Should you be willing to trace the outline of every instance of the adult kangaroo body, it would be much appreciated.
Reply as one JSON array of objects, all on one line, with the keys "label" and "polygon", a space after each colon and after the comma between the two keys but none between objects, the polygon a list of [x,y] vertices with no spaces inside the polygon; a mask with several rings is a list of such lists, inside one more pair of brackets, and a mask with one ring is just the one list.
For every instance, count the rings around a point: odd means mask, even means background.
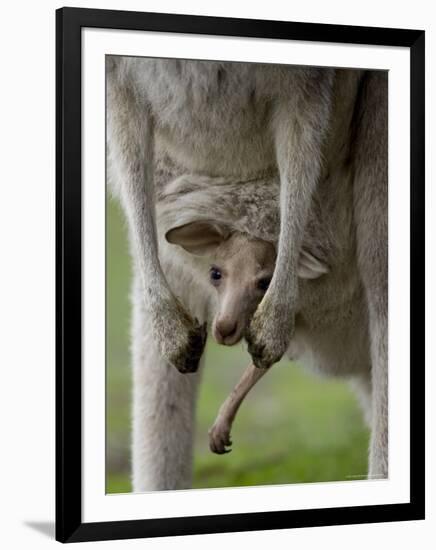
[{"label": "adult kangaroo body", "polygon": [[[135,270],[134,305],[134,402],[133,469],[134,490],[169,489],[189,486],[192,460],[192,443],[197,375],[183,376],[168,366],[173,365],[182,373],[197,371],[206,336],[205,325],[212,302],[198,280],[189,286],[187,279],[195,280],[195,269],[162,241],[159,213],[155,216],[155,187],[168,185],[180,171],[205,177],[204,194],[214,177],[239,183],[241,190],[252,181],[280,181],[280,226],[277,260],[273,279],[245,334],[255,366],[266,368],[276,362],[294,342],[296,313],[298,326],[321,327],[315,338],[313,359],[322,370],[342,372],[355,373],[363,374],[366,399],[371,400],[372,437],[370,457],[370,476],[387,476],[387,298],[386,161],[387,106],[386,77],[383,73],[231,63],[125,58],[108,58],[108,141],[113,189],[120,197],[128,219]],[[328,335],[325,330],[329,308],[317,308],[324,293],[298,289],[297,266],[303,240],[316,213],[314,199],[325,187],[348,206],[334,210],[333,220],[340,224],[348,216],[348,245],[352,255],[345,283],[354,279],[349,323],[336,323],[333,314]],[[156,171],[154,157],[169,156],[179,172]],[[312,315],[300,315],[302,299],[312,304]],[[344,341],[354,337],[353,361]],[[336,285],[339,303],[348,286]],[[338,229],[321,225],[318,234]],[[331,344],[333,333],[338,347],[335,353]],[[327,282],[339,274],[334,268]],[[318,208],[329,208],[318,201]]]}]

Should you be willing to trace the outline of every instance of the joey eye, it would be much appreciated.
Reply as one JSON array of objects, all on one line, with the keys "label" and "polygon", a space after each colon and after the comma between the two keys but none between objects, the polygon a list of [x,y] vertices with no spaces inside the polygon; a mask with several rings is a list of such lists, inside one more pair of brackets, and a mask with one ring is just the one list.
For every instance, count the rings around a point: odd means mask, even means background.
[{"label": "joey eye", "polygon": [[213,267],[210,270],[210,277],[213,283],[214,282],[219,281],[222,277],[221,271],[217,268]]},{"label": "joey eye", "polygon": [[261,278],[257,283],[257,288],[262,291],[265,292],[268,288],[270,284],[271,280],[271,278]]}]

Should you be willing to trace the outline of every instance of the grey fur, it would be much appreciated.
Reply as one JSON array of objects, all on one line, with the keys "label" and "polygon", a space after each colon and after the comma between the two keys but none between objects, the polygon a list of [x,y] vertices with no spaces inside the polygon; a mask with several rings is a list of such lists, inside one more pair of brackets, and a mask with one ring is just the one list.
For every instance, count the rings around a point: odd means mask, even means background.
[{"label": "grey fur", "polygon": [[[164,241],[165,223],[179,214],[178,224],[209,215],[226,217],[235,228],[269,240],[278,237],[278,256],[273,280],[246,333],[255,366],[268,367],[286,353],[326,373],[356,378],[371,405],[372,434],[369,473],[370,477],[387,477],[388,448],[387,425],[387,245],[386,227],[387,165],[387,76],[383,73],[196,61],[108,58],[108,138],[111,182],[114,193],[120,197],[127,216],[135,268],[133,342],[135,381],[134,400],[133,481],[135,491],[189,487],[192,455],[193,413],[198,373],[185,377],[167,369],[168,362],[183,372],[196,371],[206,337],[205,324],[215,307],[201,260],[193,262],[188,253]],[[327,276],[297,283],[298,262],[304,248],[331,267]],[[202,191],[178,191],[184,174],[198,175]],[[196,201],[188,207],[185,200],[190,194]]]}]

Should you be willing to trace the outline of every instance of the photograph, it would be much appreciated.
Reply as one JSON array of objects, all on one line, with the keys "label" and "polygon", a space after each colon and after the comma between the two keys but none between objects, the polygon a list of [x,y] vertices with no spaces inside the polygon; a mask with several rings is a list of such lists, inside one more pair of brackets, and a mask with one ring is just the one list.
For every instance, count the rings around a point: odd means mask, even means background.
[{"label": "photograph", "polygon": [[107,427],[106,491],[117,493],[374,479],[388,477],[388,121],[388,72],[255,63],[106,56],[107,177],[106,400]]},{"label": "photograph", "polygon": [[436,109],[430,110],[435,52],[429,3],[406,4],[330,2],[206,2],[198,0],[110,0],[96,9],[79,0],[71,7],[52,0],[42,3],[26,1],[5,4],[2,130],[5,134],[0,222],[2,226],[2,366],[6,376],[2,389],[2,548],[44,550],[58,544],[107,542],[107,550],[144,546],[149,550],[212,550],[252,548],[323,550],[414,549],[418,541],[436,540],[436,499],[431,490],[436,436],[428,419],[436,412],[432,391],[436,338],[431,336],[436,294],[431,292],[436,215],[431,216],[431,128],[436,126]]},{"label": "photograph", "polygon": [[168,536],[411,520],[424,518],[423,224],[424,194],[424,31],[415,30],[62,7],[57,11],[56,104],[57,259],[56,264],[56,539],[65,542]]}]

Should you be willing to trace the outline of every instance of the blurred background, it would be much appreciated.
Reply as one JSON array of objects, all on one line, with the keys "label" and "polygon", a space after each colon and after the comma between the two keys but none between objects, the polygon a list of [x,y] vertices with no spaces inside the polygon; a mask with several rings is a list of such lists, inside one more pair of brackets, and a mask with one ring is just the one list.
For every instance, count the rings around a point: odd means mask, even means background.
[{"label": "blurred background", "polygon": [[[219,408],[237,381],[250,360],[243,343],[229,349],[209,341],[206,351],[206,365],[199,396],[194,468],[193,488],[202,488],[347,480],[365,477],[367,469],[368,433],[355,397],[344,382],[321,378],[303,371],[299,366],[288,361],[282,361],[274,366],[250,393],[242,405],[232,430],[233,451],[224,455],[215,455],[209,451],[207,431],[214,421]],[[125,222],[119,207],[115,201],[108,199],[107,212],[107,327],[106,474],[106,489],[108,493],[130,492],[130,412],[131,378],[129,343],[130,306],[129,301],[130,277],[130,263]]]}]

